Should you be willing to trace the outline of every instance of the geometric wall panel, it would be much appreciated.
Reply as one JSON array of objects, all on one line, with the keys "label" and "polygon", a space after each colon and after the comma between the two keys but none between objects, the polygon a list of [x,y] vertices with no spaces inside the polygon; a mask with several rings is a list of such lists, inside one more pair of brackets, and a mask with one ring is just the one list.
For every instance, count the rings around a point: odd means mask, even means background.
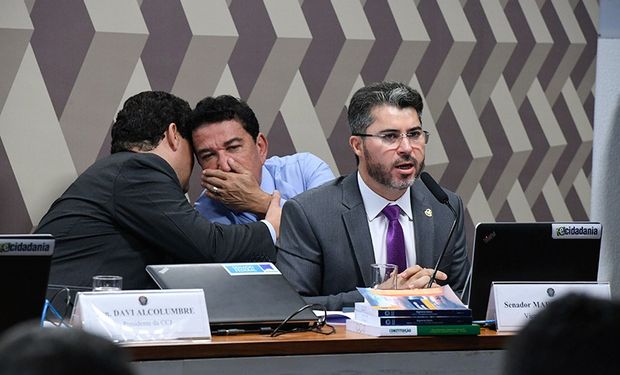
[{"label": "geometric wall panel", "polygon": [[[346,108],[352,92],[364,84],[387,79],[402,81],[418,89],[424,98],[423,126],[432,133],[427,151],[427,170],[445,186],[460,193],[467,209],[466,226],[469,237],[478,221],[584,220],[589,218],[598,3],[592,0],[371,0],[307,0],[303,1],[185,0],[64,0],[12,0],[0,2],[0,169],[6,184],[1,207],[21,218],[19,228],[0,222],[0,231],[30,231],[55,197],[23,173],[41,161],[36,153],[15,151],[16,139],[38,145],[33,134],[53,134],[55,158],[47,179],[58,175],[54,195],[58,195],[80,172],[109,151],[109,127],[123,99],[144,89],[167,90],[188,100],[192,106],[204,96],[227,93],[243,97],[255,110],[261,126],[270,139],[270,155],[310,150],[327,161],[337,175],[352,172],[356,166],[347,142]],[[194,199],[200,188],[194,176],[189,198]]]}]

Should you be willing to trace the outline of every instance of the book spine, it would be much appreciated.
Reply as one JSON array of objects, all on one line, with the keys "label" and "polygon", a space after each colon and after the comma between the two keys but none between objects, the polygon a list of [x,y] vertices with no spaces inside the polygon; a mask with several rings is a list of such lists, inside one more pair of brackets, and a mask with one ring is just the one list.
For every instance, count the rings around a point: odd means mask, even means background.
[{"label": "book spine", "polygon": [[369,324],[383,326],[399,326],[422,325],[431,325],[468,324],[472,323],[472,317],[450,316],[433,316],[411,317],[381,317],[373,316],[357,312],[355,312],[355,319],[362,322]]},{"label": "book spine", "polygon": [[471,324],[466,325],[438,325],[418,326],[418,335],[476,335],[480,334],[480,326]]},{"label": "book spine", "polygon": [[472,313],[470,309],[435,310],[426,310],[404,309],[377,309],[365,303],[356,303],[354,311],[373,316],[382,317],[422,317],[445,316],[454,316],[471,317]]},{"label": "book spine", "polygon": [[347,331],[373,336],[412,336],[435,335],[478,335],[480,332],[480,327],[477,325],[444,325],[422,326],[380,326],[370,325],[357,321],[353,319],[349,319],[346,324]]},{"label": "book spine", "polygon": [[346,323],[346,329],[353,332],[373,336],[418,336],[417,326],[396,327],[374,326],[365,324],[352,319],[348,319]]}]

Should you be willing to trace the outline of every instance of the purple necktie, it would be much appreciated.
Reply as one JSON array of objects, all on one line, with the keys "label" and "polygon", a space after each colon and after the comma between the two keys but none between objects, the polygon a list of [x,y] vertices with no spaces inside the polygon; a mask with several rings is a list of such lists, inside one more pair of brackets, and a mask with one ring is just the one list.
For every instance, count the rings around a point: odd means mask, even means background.
[{"label": "purple necktie", "polygon": [[399,221],[400,213],[400,209],[398,205],[387,205],[382,211],[389,221],[387,233],[386,246],[387,244],[387,263],[398,265],[398,272],[400,273],[406,269],[406,256],[403,230]]}]

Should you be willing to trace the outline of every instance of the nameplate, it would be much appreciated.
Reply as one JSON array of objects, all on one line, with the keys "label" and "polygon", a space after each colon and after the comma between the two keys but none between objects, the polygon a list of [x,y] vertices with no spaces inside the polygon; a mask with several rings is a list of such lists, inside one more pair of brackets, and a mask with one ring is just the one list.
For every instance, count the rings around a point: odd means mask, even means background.
[{"label": "nameplate", "polygon": [[71,325],[108,338],[114,341],[142,341],[198,338],[209,339],[211,335],[204,293],[204,289],[170,289],[166,290],[148,290],[93,292],[77,292],[77,299],[71,319]]},{"label": "nameplate", "polygon": [[530,283],[492,282],[487,313],[487,320],[496,320],[497,331],[517,331],[547,305],[560,297],[573,293],[583,294],[602,299],[610,299],[611,295],[609,283],[583,282]]}]

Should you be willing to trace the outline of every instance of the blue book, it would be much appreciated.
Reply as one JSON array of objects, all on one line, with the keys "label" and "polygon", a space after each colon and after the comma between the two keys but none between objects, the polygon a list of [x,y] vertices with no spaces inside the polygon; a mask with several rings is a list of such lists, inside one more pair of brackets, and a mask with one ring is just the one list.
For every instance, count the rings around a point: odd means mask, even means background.
[{"label": "blue book", "polygon": [[369,315],[356,311],[354,318],[356,320],[370,325],[383,326],[398,326],[421,325],[451,325],[455,324],[464,325],[468,325],[472,324],[472,319],[471,315],[467,316],[447,316],[435,315],[419,316],[397,317],[381,317]]},{"label": "blue book", "polygon": [[380,307],[372,306],[365,302],[355,302],[354,312],[359,312],[366,315],[378,317],[433,317],[437,316],[448,317],[455,317],[472,318],[472,312],[469,308],[448,309],[450,310],[442,309],[397,309],[391,308],[384,309]]}]

